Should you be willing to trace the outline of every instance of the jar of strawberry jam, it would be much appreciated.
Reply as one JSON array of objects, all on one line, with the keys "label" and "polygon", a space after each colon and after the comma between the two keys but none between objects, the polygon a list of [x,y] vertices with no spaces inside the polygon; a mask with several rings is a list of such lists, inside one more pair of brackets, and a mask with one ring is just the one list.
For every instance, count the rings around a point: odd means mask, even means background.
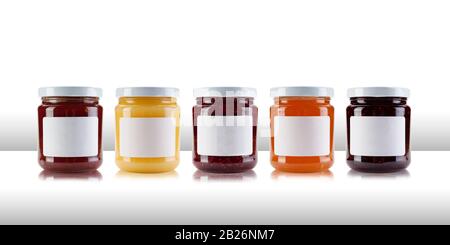
[{"label": "jar of strawberry jam", "polygon": [[274,105],[270,108],[271,126],[271,162],[273,167],[279,171],[294,172],[315,172],[326,171],[332,166],[334,159],[334,108],[330,103],[332,97],[334,92],[333,88],[319,87],[279,87],[271,89],[271,96],[274,97]]},{"label": "jar of strawberry jam", "polygon": [[52,171],[61,172],[81,172],[94,171],[101,165],[102,159],[102,114],[103,110],[99,103],[99,99],[102,93],[101,89],[88,87],[47,87],[39,89],[39,94],[42,99],[42,103],[38,109],[39,140],[38,147],[39,162],[42,168]]},{"label": "jar of strawberry jam", "polygon": [[367,172],[391,172],[405,169],[410,163],[411,156],[410,147],[410,122],[411,110],[407,103],[407,99],[409,96],[409,90],[405,88],[379,87],[367,87],[365,88],[353,88],[348,90],[348,94],[351,104],[347,108],[347,162],[350,167],[355,170]]},{"label": "jar of strawberry jam", "polygon": [[194,135],[193,150],[193,162],[196,167],[201,170],[211,172],[225,173],[242,172],[252,169],[257,164],[257,124],[258,110],[254,103],[254,99],[256,96],[256,90],[252,88],[236,87],[210,87],[195,89],[194,93],[197,103],[193,108],[193,131]]}]

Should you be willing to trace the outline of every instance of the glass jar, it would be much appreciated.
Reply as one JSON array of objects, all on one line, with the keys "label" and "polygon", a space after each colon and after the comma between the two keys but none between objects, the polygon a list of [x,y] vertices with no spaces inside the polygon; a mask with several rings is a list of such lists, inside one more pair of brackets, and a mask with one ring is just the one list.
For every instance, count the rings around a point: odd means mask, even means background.
[{"label": "glass jar", "polygon": [[193,108],[193,163],[198,169],[209,172],[227,173],[242,172],[252,169],[257,164],[257,134],[258,110],[254,103],[254,99],[256,96],[256,90],[252,88],[234,87],[210,87],[195,89],[194,93],[197,103]]},{"label": "glass jar", "polygon": [[45,170],[61,172],[83,172],[96,170],[102,164],[102,114],[103,110],[99,103],[99,99],[102,93],[102,89],[87,87],[46,87],[39,89],[39,94],[42,99],[42,104],[38,109],[38,116],[39,136],[38,147],[39,163]]},{"label": "glass jar", "polygon": [[351,104],[347,108],[347,162],[350,167],[355,170],[367,172],[391,172],[405,169],[410,163],[411,152],[410,151],[410,118],[411,110],[407,103],[407,99],[409,96],[409,90],[405,88],[375,87],[369,87],[367,88],[355,88],[349,89],[348,93]]},{"label": "glass jar", "polygon": [[150,173],[166,172],[174,170],[179,165],[180,145],[180,109],[177,103],[177,99],[179,92],[177,88],[155,87],[135,87],[133,88],[121,88],[117,89],[117,95],[119,102],[115,110],[116,114],[116,164],[122,170],[131,172]]},{"label": "glass jar", "polygon": [[318,87],[279,87],[271,89],[271,96],[274,97],[275,104],[270,108],[271,126],[271,162],[273,167],[279,171],[294,172],[315,172],[326,171],[332,166],[334,159],[334,107],[329,103],[334,92],[332,88]]}]

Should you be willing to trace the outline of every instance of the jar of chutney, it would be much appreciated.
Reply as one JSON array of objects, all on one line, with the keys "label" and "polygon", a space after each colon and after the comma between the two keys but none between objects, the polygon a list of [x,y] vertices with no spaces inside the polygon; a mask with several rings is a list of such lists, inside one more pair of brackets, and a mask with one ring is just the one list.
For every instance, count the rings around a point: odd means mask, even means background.
[{"label": "jar of chutney", "polygon": [[38,148],[39,162],[42,168],[46,170],[60,172],[84,172],[96,170],[102,164],[102,116],[103,110],[99,103],[99,99],[102,94],[102,90],[98,88],[84,87],[46,87],[39,89],[39,94],[42,99],[42,103],[38,109],[38,117],[39,135]]},{"label": "jar of chutney", "polygon": [[366,172],[393,172],[407,168],[411,161],[410,140],[410,127],[411,109],[407,104],[407,100],[409,96],[409,89],[404,88],[384,87],[367,87],[363,88],[353,88],[348,90],[348,95],[350,99],[350,106],[347,107],[347,163],[354,170]]},{"label": "jar of chutney", "polygon": [[270,107],[271,143],[271,150],[270,150],[272,166],[279,171],[294,172],[315,172],[326,171],[332,166],[334,159],[334,108],[330,102],[334,92],[333,88],[321,87],[279,87],[271,89],[271,96],[274,97],[274,105]]},{"label": "jar of chutney", "polygon": [[130,87],[117,89],[117,95],[119,102],[115,109],[116,115],[116,163],[120,169],[131,172],[150,173],[155,173],[172,171],[178,166],[180,157],[180,109],[177,103],[179,92],[178,88],[160,87]]},{"label": "jar of chutney", "polygon": [[257,164],[257,135],[258,109],[254,104],[254,99],[256,96],[256,90],[252,88],[236,87],[208,87],[193,90],[197,102],[193,109],[193,163],[198,169],[209,172],[224,173],[228,173],[243,172],[251,169]]}]

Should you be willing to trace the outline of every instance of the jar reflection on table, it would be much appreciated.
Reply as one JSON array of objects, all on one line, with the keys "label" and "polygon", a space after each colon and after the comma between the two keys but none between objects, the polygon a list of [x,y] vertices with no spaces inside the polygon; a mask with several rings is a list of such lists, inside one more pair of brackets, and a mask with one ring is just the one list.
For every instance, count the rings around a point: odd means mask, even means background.
[{"label": "jar reflection on table", "polygon": [[241,182],[250,180],[254,180],[258,177],[255,171],[251,170],[235,173],[219,173],[207,172],[199,170],[197,170],[194,174],[193,176],[194,180],[202,182]]},{"label": "jar reflection on table", "polygon": [[85,181],[83,180],[89,181],[93,180],[97,181],[101,181],[103,177],[101,173],[97,170],[86,172],[82,172],[64,173],[45,170],[43,170],[39,175],[39,179],[46,181],[53,180],[57,181],[61,180],[66,181],[74,181],[72,180],[79,181]]}]

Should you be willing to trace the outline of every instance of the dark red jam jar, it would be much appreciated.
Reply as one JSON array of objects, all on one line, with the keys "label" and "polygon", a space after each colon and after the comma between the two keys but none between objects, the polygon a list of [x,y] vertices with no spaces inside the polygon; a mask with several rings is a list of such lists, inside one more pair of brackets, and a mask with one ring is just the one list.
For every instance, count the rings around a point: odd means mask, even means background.
[{"label": "dark red jam jar", "polygon": [[257,135],[258,109],[254,104],[254,99],[256,96],[256,90],[252,88],[234,87],[212,87],[195,89],[194,93],[197,103],[193,108],[193,163],[198,169],[209,172],[224,173],[230,173],[243,172],[251,169],[257,164]]},{"label": "dark red jam jar", "polygon": [[368,88],[353,88],[348,91],[351,103],[347,108],[347,163],[354,170],[366,172],[392,172],[401,170],[407,168],[411,161],[410,138],[410,126],[411,110],[407,103],[407,99],[409,96],[409,90],[405,88],[377,87],[370,87]]},{"label": "dark red jam jar", "polygon": [[47,87],[39,89],[39,94],[42,99],[42,103],[38,108],[39,142],[38,147],[39,163],[43,169],[58,172],[83,172],[94,171],[101,165],[102,159],[102,114],[103,110],[99,103],[99,99],[102,93],[101,89],[86,87]]}]

